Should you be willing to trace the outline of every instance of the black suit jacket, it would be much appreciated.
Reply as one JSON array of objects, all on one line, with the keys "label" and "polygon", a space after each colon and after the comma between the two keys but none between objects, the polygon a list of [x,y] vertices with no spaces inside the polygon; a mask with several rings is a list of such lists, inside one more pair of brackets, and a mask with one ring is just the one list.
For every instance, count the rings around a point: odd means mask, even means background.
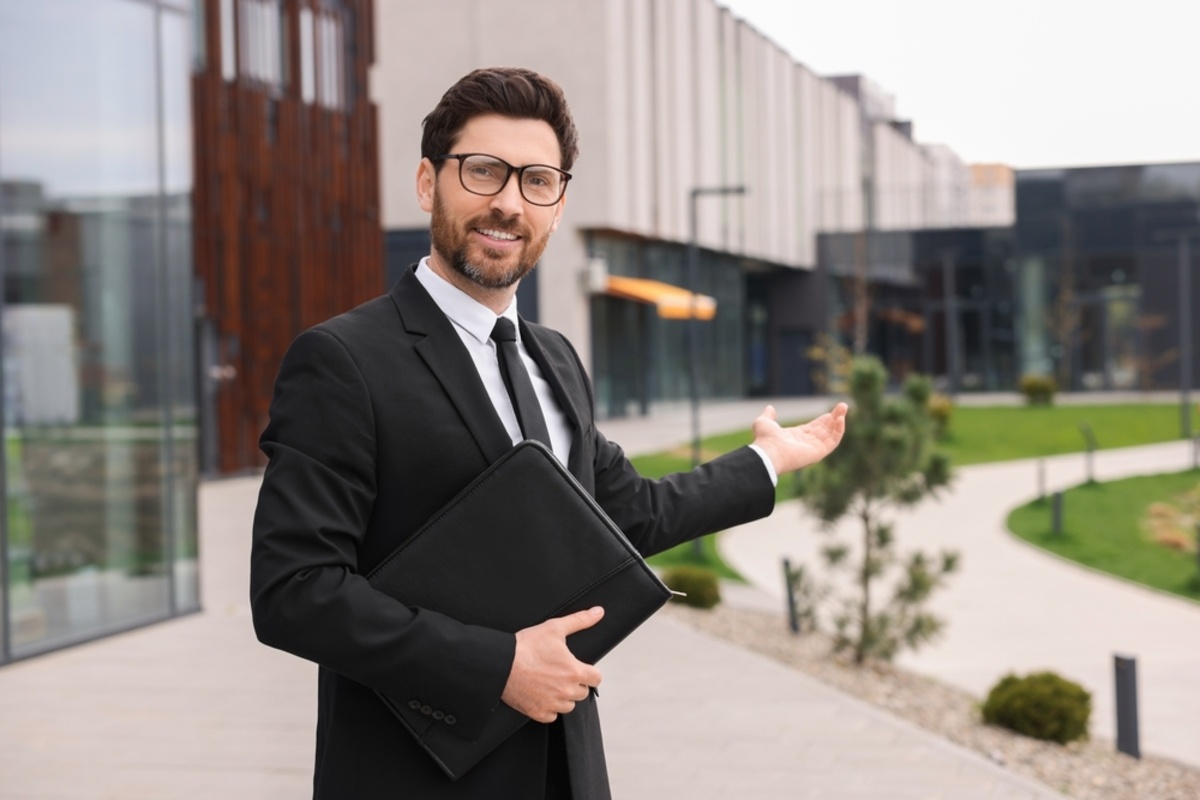
[{"label": "black suit jacket", "polygon": [[[459,780],[450,782],[375,696],[374,688],[431,706],[439,723],[470,740],[500,701],[515,651],[513,634],[462,624],[437,612],[407,607],[369,587],[364,576],[436,511],[512,445],[458,334],[410,270],[389,293],[300,334],[283,359],[261,447],[269,458],[254,522],[250,597],[259,640],[320,664],[314,797],[340,800],[374,798],[543,798],[549,726],[531,722]],[[574,430],[568,468],[646,556],[705,533],[766,515],[773,507],[773,488],[757,455],[745,447],[691,472],[651,482],[638,476],[621,451],[595,428],[592,390],[576,353],[561,333],[522,321],[523,341],[552,387]],[[594,696],[562,719],[574,799],[585,800],[610,796]],[[536,486],[527,497],[513,497],[513,503],[536,502]]]}]

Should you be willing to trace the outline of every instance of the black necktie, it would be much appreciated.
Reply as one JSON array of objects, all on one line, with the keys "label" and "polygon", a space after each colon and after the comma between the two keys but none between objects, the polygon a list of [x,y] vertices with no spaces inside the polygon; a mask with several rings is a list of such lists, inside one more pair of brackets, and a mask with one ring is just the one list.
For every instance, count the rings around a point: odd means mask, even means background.
[{"label": "black necktie", "polygon": [[525,437],[538,440],[548,447],[552,447],[547,426],[528,372],[522,360],[517,346],[515,326],[508,318],[499,317],[490,337],[497,343],[498,359],[503,379],[517,416],[519,424]]}]

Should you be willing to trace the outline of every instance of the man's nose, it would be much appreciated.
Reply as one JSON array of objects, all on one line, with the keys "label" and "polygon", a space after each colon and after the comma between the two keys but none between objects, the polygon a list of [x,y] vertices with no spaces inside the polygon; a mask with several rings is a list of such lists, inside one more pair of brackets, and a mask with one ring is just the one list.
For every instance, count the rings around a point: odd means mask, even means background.
[{"label": "man's nose", "polygon": [[491,207],[503,213],[505,217],[519,216],[524,210],[524,199],[520,192],[519,184],[520,176],[514,171],[499,192],[492,196]]}]

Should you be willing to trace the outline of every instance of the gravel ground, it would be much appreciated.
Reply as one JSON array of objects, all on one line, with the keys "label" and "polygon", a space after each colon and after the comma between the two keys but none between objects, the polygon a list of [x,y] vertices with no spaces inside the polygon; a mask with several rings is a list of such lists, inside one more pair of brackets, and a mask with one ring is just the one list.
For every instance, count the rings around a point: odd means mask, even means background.
[{"label": "gravel ground", "polygon": [[768,656],[987,757],[1013,771],[1033,778],[1071,797],[1092,800],[1197,800],[1200,796],[1200,769],[1173,761],[1144,755],[1140,761],[1116,752],[1111,741],[1095,740],[1063,746],[1025,737],[982,723],[978,709],[981,700],[963,691],[889,665],[875,664],[860,669],[832,655],[828,637],[816,632],[793,637],[781,615],[719,606],[707,612],[672,603],[663,612],[697,629]]}]

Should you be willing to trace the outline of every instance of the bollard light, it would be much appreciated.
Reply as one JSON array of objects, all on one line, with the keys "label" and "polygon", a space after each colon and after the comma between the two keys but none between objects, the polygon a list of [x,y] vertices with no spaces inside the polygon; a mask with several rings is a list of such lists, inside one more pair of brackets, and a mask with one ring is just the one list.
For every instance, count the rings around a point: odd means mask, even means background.
[{"label": "bollard light", "polygon": [[1094,483],[1094,453],[1097,448],[1097,441],[1090,423],[1084,421],[1079,424],[1079,428],[1085,440],[1086,483]]},{"label": "bollard light", "polygon": [[789,559],[785,558],[782,560],[783,567],[786,596],[789,627],[793,634],[798,634],[800,629],[798,612],[796,603],[795,590],[795,574],[791,567]]},{"label": "bollard light", "polygon": [[1140,753],[1136,669],[1136,658],[1129,656],[1114,655],[1115,682],[1116,698],[1117,750],[1140,760]]}]

